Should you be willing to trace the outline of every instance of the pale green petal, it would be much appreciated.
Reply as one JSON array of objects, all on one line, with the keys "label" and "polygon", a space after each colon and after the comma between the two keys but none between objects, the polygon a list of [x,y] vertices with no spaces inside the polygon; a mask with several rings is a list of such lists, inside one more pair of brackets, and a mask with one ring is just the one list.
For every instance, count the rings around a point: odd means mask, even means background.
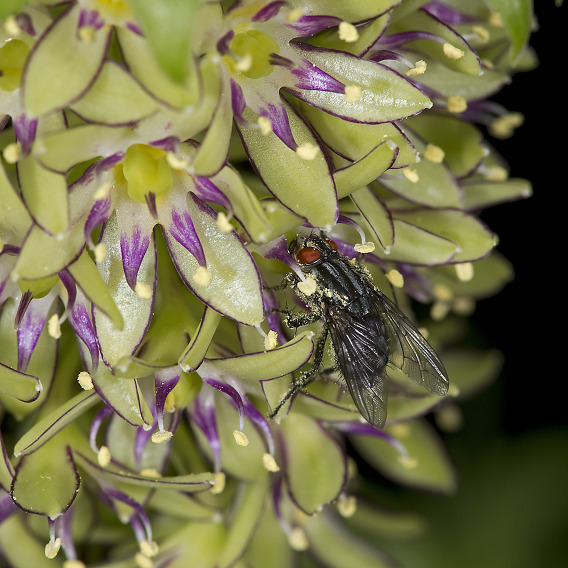
[{"label": "pale green petal", "polygon": [[[303,159],[294,151],[289,148],[273,133],[266,135],[261,134],[260,130],[239,126],[238,128],[248,153],[260,176],[270,190],[285,206],[298,215],[304,217],[313,225],[319,227],[331,227],[335,223],[337,215],[337,202],[334,184],[328,163],[320,150],[313,160]],[[308,143],[318,148],[320,146],[307,126],[289,105],[285,104],[292,132],[298,145]],[[255,123],[257,119],[253,112],[247,109],[243,116],[251,123]],[[270,160],[265,159],[268,154]]]},{"label": "pale green petal", "polygon": [[417,419],[385,428],[385,431],[395,437],[406,450],[402,453],[384,440],[371,436],[350,436],[351,441],[366,460],[379,471],[398,483],[415,487],[447,493],[454,493],[456,486],[456,474],[453,466],[438,436],[425,421]]},{"label": "pale green petal", "polygon": [[113,125],[126,124],[137,121],[154,112],[158,109],[158,102],[148,95],[132,77],[124,69],[114,62],[108,60],[103,66],[95,82],[83,97],[70,107],[87,121],[103,124]]},{"label": "pale green petal", "polygon": [[345,94],[315,90],[299,90],[299,97],[307,103],[339,116],[344,116],[351,120],[366,123],[379,123],[392,121],[414,115],[432,106],[431,100],[404,78],[386,66],[371,61],[361,60],[343,52],[312,50],[300,52],[307,60],[347,86],[358,86],[362,88],[362,96],[357,102],[347,102]]},{"label": "pale green petal", "polygon": [[65,176],[46,169],[39,164],[33,156],[29,156],[17,163],[19,180],[23,198],[37,224],[52,235],[61,239],[68,229],[69,223],[68,192]]},{"label": "pale green petal", "polygon": [[69,104],[81,96],[98,72],[107,49],[111,28],[105,26],[93,31],[93,37],[89,40],[81,39],[78,27],[81,5],[75,5],[58,19],[54,25],[40,41],[30,57],[25,70],[23,88],[23,99],[26,112],[30,117],[36,117]]},{"label": "pale green petal", "polygon": [[280,425],[285,446],[286,459],[285,470],[289,493],[294,502],[306,513],[311,514],[318,512],[323,506],[337,498],[344,485],[346,473],[346,460],[337,440],[316,421],[300,414],[292,413],[282,420]]},{"label": "pale green petal", "polygon": [[27,511],[48,516],[53,519],[67,510],[73,502],[79,489],[80,479],[74,463],[71,458],[65,438],[57,437],[52,439],[34,452],[23,457],[18,465],[12,487],[12,497],[19,506]]}]

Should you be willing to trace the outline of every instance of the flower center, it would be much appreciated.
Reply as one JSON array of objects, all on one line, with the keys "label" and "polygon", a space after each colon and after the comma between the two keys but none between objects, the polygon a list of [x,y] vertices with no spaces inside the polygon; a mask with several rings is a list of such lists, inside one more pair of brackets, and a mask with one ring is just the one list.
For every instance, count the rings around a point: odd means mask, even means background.
[{"label": "flower center", "polygon": [[230,58],[229,66],[232,71],[240,71],[246,76],[252,79],[257,79],[268,75],[272,72],[273,67],[270,61],[271,55],[279,53],[279,47],[277,43],[271,36],[264,32],[257,30],[250,30],[243,33],[237,33],[230,42],[230,49],[233,54],[233,58]]},{"label": "flower center", "polygon": [[156,196],[163,195],[171,189],[173,182],[172,171],[167,160],[167,153],[163,150],[145,144],[134,144],[128,148],[123,161],[123,173],[127,183],[127,192],[130,198],[136,201],[144,203],[148,194],[152,193]]}]

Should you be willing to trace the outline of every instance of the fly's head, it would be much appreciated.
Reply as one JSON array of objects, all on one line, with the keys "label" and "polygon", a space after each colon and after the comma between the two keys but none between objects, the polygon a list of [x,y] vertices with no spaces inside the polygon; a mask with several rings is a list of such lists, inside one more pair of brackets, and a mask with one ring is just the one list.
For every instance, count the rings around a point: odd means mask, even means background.
[{"label": "fly's head", "polygon": [[339,254],[337,251],[337,244],[333,241],[325,237],[312,234],[308,236],[299,236],[292,240],[289,246],[289,251],[300,267],[304,274],[310,274],[317,273],[317,267],[323,263],[331,261]]}]

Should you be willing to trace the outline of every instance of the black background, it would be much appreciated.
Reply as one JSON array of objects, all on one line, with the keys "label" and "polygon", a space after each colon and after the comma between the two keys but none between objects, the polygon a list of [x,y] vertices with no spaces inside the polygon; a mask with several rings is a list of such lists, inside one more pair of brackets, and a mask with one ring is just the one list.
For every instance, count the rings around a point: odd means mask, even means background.
[{"label": "black background", "polygon": [[568,149],[564,139],[566,135],[566,72],[562,70],[562,37],[566,36],[566,9],[555,7],[553,0],[536,0],[535,10],[539,28],[533,33],[530,43],[539,57],[539,66],[533,71],[514,75],[512,83],[492,98],[512,111],[521,111],[526,120],[511,139],[500,141],[487,137],[511,166],[511,176],[528,179],[533,185],[533,196],[527,200],[501,205],[484,212],[481,218],[499,235],[498,249],[512,262],[516,277],[499,295],[479,303],[474,320],[484,329],[491,344],[501,349],[505,356],[505,364],[499,380],[489,391],[496,398],[502,427],[508,434],[517,434],[540,427],[566,425],[568,397],[563,391],[567,376],[568,350],[565,343],[566,327],[565,256],[567,223],[562,217],[566,204]]}]

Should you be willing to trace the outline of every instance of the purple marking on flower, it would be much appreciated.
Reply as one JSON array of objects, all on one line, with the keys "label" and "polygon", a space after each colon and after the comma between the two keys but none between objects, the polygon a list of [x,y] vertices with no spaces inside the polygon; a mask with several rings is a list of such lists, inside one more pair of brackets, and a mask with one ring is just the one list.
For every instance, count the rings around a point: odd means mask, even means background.
[{"label": "purple marking on flower", "polygon": [[[142,427],[137,427],[136,432],[133,451],[134,455],[134,459],[137,466],[140,467],[144,451],[153,434],[153,429],[146,430]],[[153,417],[155,414],[155,409],[151,409]]]},{"label": "purple marking on flower", "polygon": [[272,130],[284,144],[294,151],[295,151],[298,145],[296,143],[292,133],[286,109],[282,103],[274,104],[269,102],[265,107],[260,109],[259,116],[263,116],[270,119],[272,126]]},{"label": "purple marking on flower", "polygon": [[145,198],[146,204],[150,213],[154,219],[158,219],[157,207],[156,200],[156,195],[154,192],[150,191],[145,194]]},{"label": "purple marking on flower", "polygon": [[0,525],[14,513],[20,510],[15,504],[11,496],[6,493],[0,499]]},{"label": "purple marking on flower", "polygon": [[71,523],[75,508],[70,508],[61,515],[54,519],[55,531],[59,538],[61,538],[61,544],[67,560],[76,560],[77,556],[72,536]]},{"label": "purple marking on flower", "polygon": [[222,191],[208,178],[195,175],[194,180],[198,195],[202,200],[216,203],[221,205],[229,211],[232,211],[232,206],[230,201]]},{"label": "purple marking on flower", "polygon": [[90,10],[82,9],[80,13],[78,25],[79,29],[86,26],[92,27],[96,29],[100,29],[105,23],[103,19],[100,15],[97,10]]},{"label": "purple marking on flower", "polygon": [[29,119],[25,114],[21,114],[13,119],[12,123],[16,137],[20,144],[23,156],[28,155],[35,139],[37,128],[37,119]]},{"label": "purple marking on flower", "polygon": [[31,36],[35,36],[36,32],[31,18],[29,14],[24,13],[20,13],[15,17],[17,25],[26,33]]},{"label": "purple marking on flower", "polygon": [[111,205],[111,199],[109,195],[106,198],[95,201],[94,205],[93,205],[85,223],[84,234],[86,240],[90,240],[92,230],[108,220],[112,212]]},{"label": "purple marking on flower", "polygon": [[303,37],[313,35],[323,30],[338,27],[342,20],[340,18],[329,16],[307,15],[302,15],[297,21],[287,24],[294,29]]},{"label": "purple marking on flower", "polygon": [[108,406],[104,406],[96,415],[91,424],[89,435],[89,440],[90,446],[94,453],[99,453],[99,447],[96,439],[101,426],[103,421],[109,416],[113,414],[112,408]]},{"label": "purple marking on flower", "polygon": [[240,430],[242,431],[244,423],[244,403],[242,398],[238,391],[234,387],[216,379],[212,378],[208,378],[202,377],[203,381],[212,387],[222,392],[230,397],[236,407],[239,414]]},{"label": "purple marking on flower", "polygon": [[287,2],[280,0],[276,0],[269,3],[258,11],[253,17],[252,15],[251,21],[258,22],[265,22],[269,20],[278,15],[281,7],[287,5]]},{"label": "purple marking on flower", "polygon": [[67,271],[64,270],[57,274],[65,288],[68,296],[66,304],[66,312],[70,313],[75,303],[77,295],[77,288],[75,282]]},{"label": "purple marking on flower", "polygon": [[190,252],[197,260],[200,266],[206,266],[206,261],[203,249],[190,215],[186,210],[182,211],[172,208],[171,213],[171,222],[167,229],[168,233]]},{"label": "purple marking on flower", "polygon": [[154,377],[155,381],[155,400],[157,420],[161,432],[163,429],[163,418],[166,399],[169,394],[178,383],[180,378],[181,372],[178,366],[176,364],[175,366],[163,369],[156,372]]},{"label": "purple marking on flower", "polygon": [[150,240],[149,235],[142,235],[139,226],[134,226],[132,234],[127,234],[121,231],[120,240],[120,245],[124,272],[128,285],[134,290],[136,283],[139,269],[148,249]]},{"label": "purple marking on flower", "polygon": [[406,447],[396,438],[390,434],[371,425],[368,423],[357,420],[355,421],[334,421],[330,423],[338,430],[348,435],[363,435],[376,437],[380,438],[386,442],[401,454],[407,455]]},{"label": "purple marking on flower", "polygon": [[135,511],[136,517],[131,517],[130,523],[136,536],[139,541],[146,540],[152,543],[152,528],[148,517],[143,507],[139,503],[129,496],[122,492],[114,489],[108,488],[104,490],[108,497],[124,503],[130,506]]},{"label": "purple marking on flower", "polygon": [[213,455],[214,465],[214,469],[217,474],[221,469],[221,450],[215,415],[215,410],[212,396],[203,397],[198,395],[194,401],[190,413],[192,419],[195,424],[203,433],[207,439]]},{"label": "purple marking on flower", "polygon": [[280,315],[276,310],[280,307],[274,292],[270,290],[263,290],[263,304],[268,324],[270,329],[276,331],[278,342],[283,344],[288,340],[283,333],[280,323]]},{"label": "purple marking on flower", "polygon": [[418,40],[430,40],[442,43],[444,43],[446,40],[432,33],[418,30],[412,31],[396,33],[384,36],[378,41],[376,45],[379,45],[384,48],[389,49],[394,49],[399,48],[408,43]]},{"label": "purple marking on flower", "polygon": [[97,371],[99,360],[99,346],[96,332],[89,315],[89,311],[84,303],[77,301],[69,314],[68,320],[76,335],[85,345],[91,356],[91,362],[83,361],[84,366],[92,372]]},{"label": "purple marking on flower", "polygon": [[463,13],[451,7],[436,0],[433,1],[423,6],[421,9],[437,19],[445,23],[445,24],[454,25],[463,24],[477,21],[477,19],[472,16]]},{"label": "purple marking on flower", "polygon": [[315,66],[307,60],[303,59],[300,65],[291,72],[298,78],[298,82],[295,83],[295,87],[307,90],[314,90],[341,93],[345,93],[345,85],[327,73]]},{"label": "purple marking on flower", "polygon": [[304,281],[305,277],[299,266],[291,255],[288,250],[288,243],[284,237],[279,237],[255,249],[260,254],[266,258],[279,260],[286,264],[289,268],[295,272],[302,281]]},{"label": "purple marking on flower", "polygon": [[163,150],[167,152],[174,152],[178,149],[180,142],[179,138],[173,136],[169,136],[155,141],[153,141],[148,144],[150,145]]},{"label": "purple marking on flower", "polygon": [[264,417],[248,399],[245,395],[242,395],[245,416],[255,424],[263,433],[266,439],[268,448],[268,452],[272,455],[274,454],[274,440],[272,435],[272,431],[268,422]]},{"label": "purple marking on flower", "polygon": [[290,69],[293,69],[296,65],[294,61],[288,58],[282,56],[276,53],[270,53],[269,56],[269,62],[271,65],[278,66]]},{"label": "purple marking on flower", "polygon": [[141,29],[136,23],[132,22],[127,22],[125,25],[126,28],[136,34],[142,37],[144,36],[144,35]]},{"label": "purple marking on flower", "polygon": [[230,30],[221,38],[217,42],[216,46],[218,51],[220,55],[225,55],[231,51],[229,47],[230,43],[234,36],[234,31]]},{"label": "purple marking on flower", "polygon": [[231,90],[231,97],[233,113],[235,117],[238,121],[242,123],[243,121],[242,115],[246,107],[246,101],[241,87],[232,79],[230,80]]},{"label": "purple marking on flower", "polygon": [[53,299],[46,295],[47,302],[43,302],[44,298],[35,300],[34,303],[30,302],[24,314],[19,323],[17,330],[18,360],[18,371],[25,372],[34,349],[45,324],[48,309]]}]

